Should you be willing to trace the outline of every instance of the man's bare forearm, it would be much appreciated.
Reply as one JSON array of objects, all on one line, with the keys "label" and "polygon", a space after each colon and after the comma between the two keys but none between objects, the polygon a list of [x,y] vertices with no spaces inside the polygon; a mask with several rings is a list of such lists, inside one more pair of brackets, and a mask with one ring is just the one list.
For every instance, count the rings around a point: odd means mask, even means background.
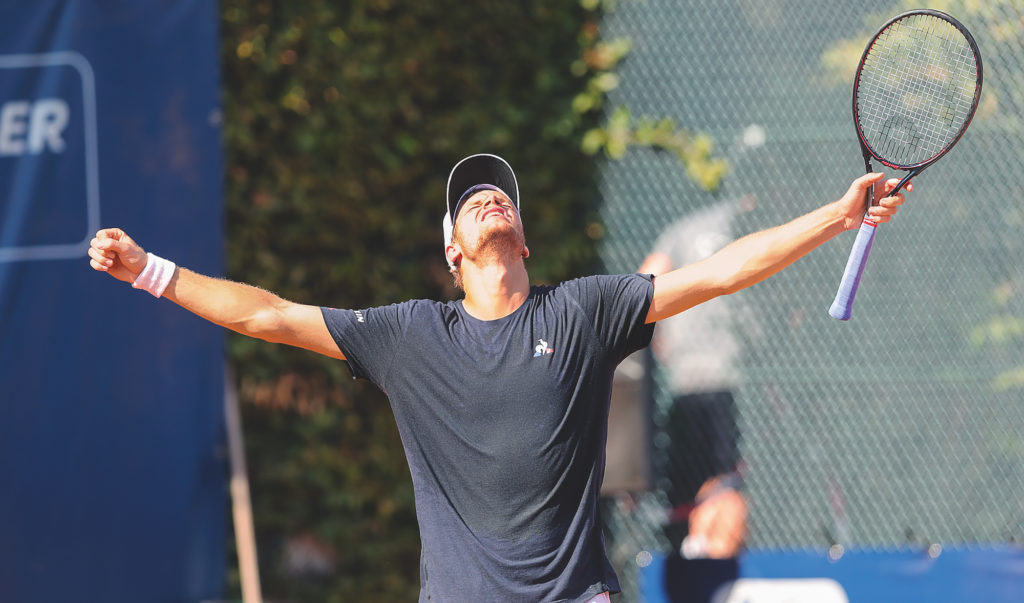
[{"label": "man's bare forearm", "polygon": [[319,307],[294,303],[258,287],[222,279],[208,277],[178,266],[163,296],[191,312],[209,321],[247,336],[303,348],[341,360],[345,357],[327,329]]},{"label": "man's bare forearm", "polygon": [[273,334],[280,329],[280,314],[290,303],[274,294],[254,286],[222,279],[205,276],[179,266],[164,294],[165,297],[189,311],[211,322],[245,335],[273,341],[279,340]]},{"label": "man's bare forearm", "polygon": [[845,230],[845,217],[832,203],[782,225],[748,235],[728,245],[708,260],[715,272],[732,276],[722,282],[723,294],[736,292],[759,282],[775,274]]},{"label": "man's bare forearm", "polygon": [[173,263],[146,252],[120,228],[101,229],[90,243],[88,253],[91,267],[120,281],[131,283],[157,297],[165,297],[198,316],[216,324],[248,336],[299,347],[339,359],[346,358],[326,326],[319,307],[290,302],[257,287],[202,275],[181,267],[174,267]]},{"label": "man's bare forearm", "polygon": [[719,296],[733,293],[763,280],[780,271],[844,230],[844,216],[831,203],[785,224],[749,235],[731,243],[706,259],[656,277],[654,296],[646,322],[661,320]]},{"label": "man's bare forearm", "polygon": [[[822,244],[844,231],[857,227],[865,217],[864,200],[866,193],[884,174],[872,173],[860,177],[853,182],[843,197],[782,225],[746,236],[728,245],[709,258],[658,276],[655,281],[653,298],[646,322],[653,322],[664,319],[721,295],[733,293],[757,283],[777,273]],[[903,193],[881,198],[868,208],[866,217],[877,223],[888,222],[904,200]],[[896,186],[897,179],[889,179],[880,189],[887,192]]]}]

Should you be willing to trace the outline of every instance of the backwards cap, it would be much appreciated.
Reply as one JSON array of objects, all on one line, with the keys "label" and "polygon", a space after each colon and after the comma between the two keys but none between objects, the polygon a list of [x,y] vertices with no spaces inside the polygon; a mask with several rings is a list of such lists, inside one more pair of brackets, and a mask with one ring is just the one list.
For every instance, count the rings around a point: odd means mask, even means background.
[{"label": "backwards cap", "polygon": [[[508,196],[519,212],[520,208],[518,185],[513,170],[505,160],[493,154],[475,154],[461,160],[452,169],[448,178],[446,200],[446,212],[443,222],[444,243],[446,248],[451,243],[455,220],[465,192],[476,185],[490,185],[498,188]],[[455,268],[450,263],[448,268]]]}]

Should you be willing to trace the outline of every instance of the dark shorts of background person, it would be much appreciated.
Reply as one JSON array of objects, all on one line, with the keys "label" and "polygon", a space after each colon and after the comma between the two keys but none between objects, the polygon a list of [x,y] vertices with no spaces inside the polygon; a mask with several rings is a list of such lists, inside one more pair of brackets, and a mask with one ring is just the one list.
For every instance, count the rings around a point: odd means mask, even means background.
[{"label": "dark shorts of background person", "polygon": [[732,391],[711,391],[676,395],[666,417],[665,429],[671,437],[672,446],[667,455],[665,471],[669,503],[676,512],[666,527],[666,533],[674,549],[678,549],[688,532],[686,511],[692,508],[701,486],[712,477],[733,473],[739,463],[739,430],[737,424],[734,397]]}]

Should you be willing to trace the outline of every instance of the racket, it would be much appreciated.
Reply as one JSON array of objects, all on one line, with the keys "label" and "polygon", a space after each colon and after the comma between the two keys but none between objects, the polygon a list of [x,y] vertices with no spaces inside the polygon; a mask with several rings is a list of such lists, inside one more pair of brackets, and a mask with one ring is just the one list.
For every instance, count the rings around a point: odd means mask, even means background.
[{"label": "racket", "polygon": [[[983,76],[982,61],[976,42],[966,28],[954,18],[940,11],[921,9],[900,14],[884,24],[869,42],[860,60],[853,87],[853,113],[866,171],[872,172],[872,158],[889,167],[909,171],[888,195],[895,195],[907,183],[948,152],[962,136],[973,118],[981,93]],[[849,320],[853,303],[874,239],[877,225],[865,216],[847,263],[836,297],[829,310],[831,316],[840,320]],[[873,190],[868,190],[866,207],[874,202]]]}]

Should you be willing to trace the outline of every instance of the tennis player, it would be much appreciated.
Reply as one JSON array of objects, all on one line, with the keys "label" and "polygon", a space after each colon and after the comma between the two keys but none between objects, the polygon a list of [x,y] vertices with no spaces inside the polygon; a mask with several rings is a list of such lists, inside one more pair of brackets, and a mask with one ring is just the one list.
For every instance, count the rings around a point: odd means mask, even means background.
[{"label": "tennis player", "polygon": [[[528,257],[516,178],[510,166],[498,156],[483,154],[463,158],[450,172],[444,221],[445,255],[465,298],[447,303],[418,299],[379,308],[344,310],[291,303],[256,287],[199,275],[145,251],[119,228],[100,230],[90,244],[91,267],[159,297],[163,296],[203,318],[248,336],[304,348],[347,361],[354,377],[370,379],[389,396],[411,471],[422,544],[419,601],[607,602],[620,586],[605,554],[598,513],[613,368],[626,356],[649,343],[654,323],[712,298],[743,289],[772,275],[836,235],[861,224],[866,189],[883,178],[878,172],[857,178],[843,197],[784,225],[741,238],[707,259],[654,278],[650,275],[590,276],[553,286],[530,286],[524,259]],[[905,200],[901,194],[881,199],[868,213],[875,222],[887,222]]]}]

